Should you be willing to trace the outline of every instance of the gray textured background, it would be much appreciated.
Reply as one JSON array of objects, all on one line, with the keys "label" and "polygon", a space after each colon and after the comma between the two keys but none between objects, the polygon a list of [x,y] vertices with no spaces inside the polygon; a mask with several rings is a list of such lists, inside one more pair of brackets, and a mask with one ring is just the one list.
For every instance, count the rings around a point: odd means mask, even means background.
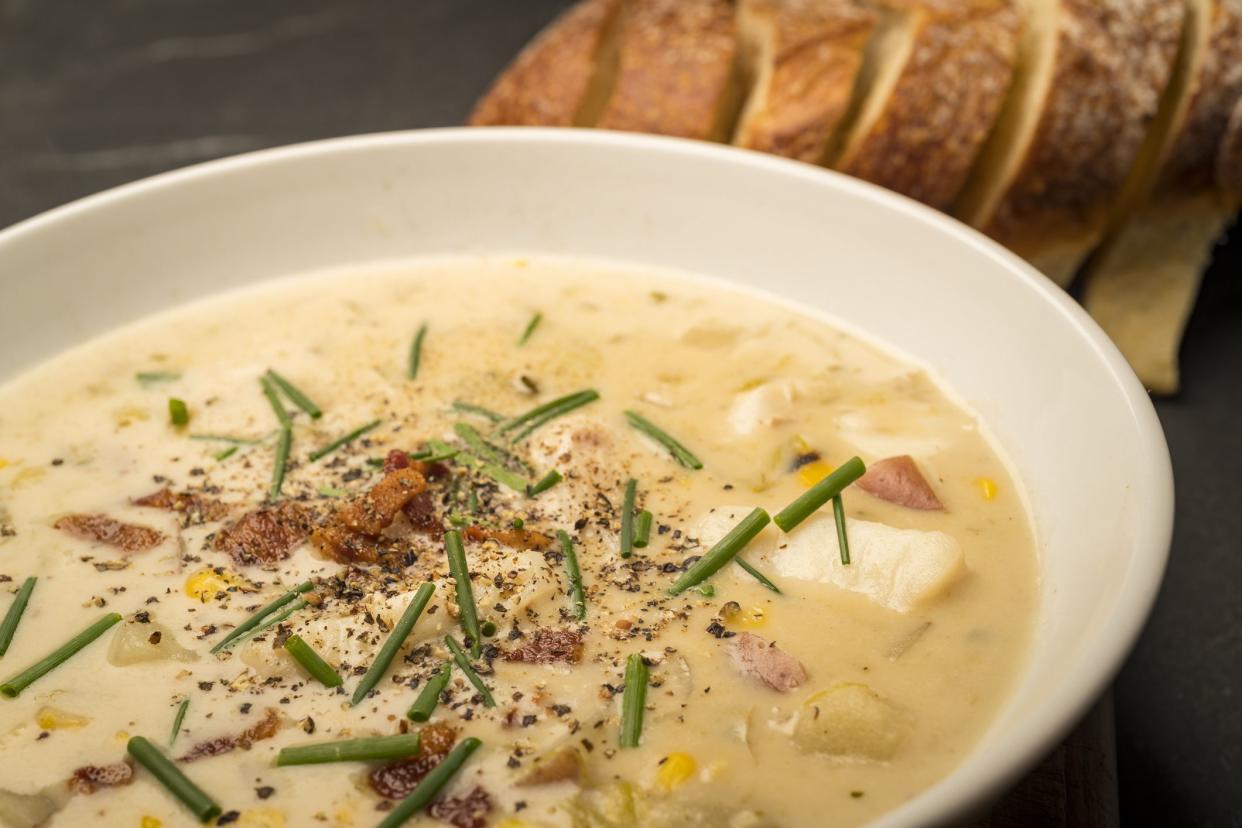
[{"label": "gray textured background", "polygon": [[[353,133],[458,124],[494,74],[567,0],[244,0],[0,0],[0,227],[104,188],[202,160],[269,146]],[[1119,681],[1116,697],[1122,812],[1125,824],[1242,826],[1242,666],[1242,426],[1242,242],[1218,253],[1185,346],[1185,393],[1158,406],[1170,441],[1178,478],[1177,531],[1170,572],[1154,618]]]}]

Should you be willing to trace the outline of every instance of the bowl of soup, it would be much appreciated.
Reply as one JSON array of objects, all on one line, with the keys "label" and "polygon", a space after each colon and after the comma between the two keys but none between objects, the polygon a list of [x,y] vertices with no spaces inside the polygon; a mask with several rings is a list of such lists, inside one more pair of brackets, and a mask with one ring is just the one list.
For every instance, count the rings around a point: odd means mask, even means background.
[{"label": "bowl of soup", "polygon": [[881,189],[799,164],[697,143],[572,130],[449,130],[356,137],[262,152],[157,177],[69,205],[0,233],[0,330],[0,824],[237,825],[674,826],[932,825],[970,818],[1051,748],[1112,678],[1150,610],[1165,564],[1173,515],[1169,454],[1150,402],[1114,347],[1075,304],[1019,260],[967,228]]}]

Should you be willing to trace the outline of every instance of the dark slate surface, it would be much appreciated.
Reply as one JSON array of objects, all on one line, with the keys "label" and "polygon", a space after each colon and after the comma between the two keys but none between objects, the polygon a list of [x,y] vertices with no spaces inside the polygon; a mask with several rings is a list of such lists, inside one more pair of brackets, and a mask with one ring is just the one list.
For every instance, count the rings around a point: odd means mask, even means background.
[{"label": "dark slate surface", "polygon": [[[458,124],[493,75],[566,0],[244,0],[0,0],[0,227],[92,192],[183,165],[256,148],[353,133]],[[1177,534],[1169,576],[1151,625],[1120,679],[1116,695],[1122,813],[1127,824],[1242,826],[1242,473],[1242,242],[1219,251],[1185,345],[1185,393],[1158,406],[1170,441],[1179,482]]]}]

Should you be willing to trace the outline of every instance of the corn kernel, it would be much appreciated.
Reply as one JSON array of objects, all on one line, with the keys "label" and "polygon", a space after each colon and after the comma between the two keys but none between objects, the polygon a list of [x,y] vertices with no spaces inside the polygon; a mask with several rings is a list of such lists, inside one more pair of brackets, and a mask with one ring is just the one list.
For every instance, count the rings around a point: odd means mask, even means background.
[{"label": "corn kernel", "polygon": [[0,456],[0,469],[6,468],[9,464],[8,460]]},{"label": "corn kernel", "polygon": [[185,585],[185,592],[189,597],[196,598],[205,603],[213,598],[216,594],[227,591],[231,587],[236,587],[242,589],[247,589],[251,586],[244,578],[227,570],[217,571],[211,568],[204,568],[190,575],[187,579]]},{"label": "corn kernel", "polygon": [[117,426],[122,428],[127,427],[136,422],[149,420],[150,416],[149,412],[143,408],[135,406],[129,406],[118,409],[114,413],[114,420]]},{"label": "corn kernel", "polygon": [[695,773],[697,765],[693,757],[685,753],[673,752],[662,763],[657,773],[656,780],[657,785],[667,791],[671,791],[687,782]]},{"label": "corn kernel", "polygon": [[162,828],[163,824],[161,820],[155,817],[147,815],[144,815],[141,819],[140,824],[140,828]]},{"label": "corn kernel", "polygon": [[804,487],[811,488],[833,472],[833,467],[822,461],[814,461],[802,466],[797,470],[797,477]]},{"label": "corn kernel", "polygon": [[243,828],[283,828],[286,824],[286,817],[283,811],[272,808],[249,809],[242,813],[238,824]]},{"label": "corn kernel", "polygon": [[988,477],[980,477],[975,482],[985,500],[992,500],[996,497],[998,490],[997,483],[992,479]]},{"label": "corn kernel", "polygon": [[532,824],[524,820],[513,817],[508,817],[498,822],[495,828],[533,828]]},{"label": "corn kernel", "polygon": [[44,706],[37,711],[36,722],[41,729],[46,731],[70,729],[74,729],[86,726],[92,720],[88,717],[82,716],[50,706]]},{"label": "corn kernel", "polygon": [[38,466],[34,466],[24,468],[17,472],[11,480],[10,487],[15,490],[23,487],[28,484],[36,482],[43,478],[46,473],[46,469]]},{"label": "corn kernel", "polygon": [[114,740],[119,743],[127,743],[130,738],[131,734],[126,731],[117,731],[114,735]]}]

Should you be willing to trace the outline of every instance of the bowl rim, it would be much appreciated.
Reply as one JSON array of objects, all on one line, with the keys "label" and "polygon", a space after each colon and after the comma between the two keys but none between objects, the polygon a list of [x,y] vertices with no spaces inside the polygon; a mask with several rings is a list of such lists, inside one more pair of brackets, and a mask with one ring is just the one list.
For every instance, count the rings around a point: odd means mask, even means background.
[{"label": "bowl rim", "polygon": [[1117,596],[1116,611],[1095,629],[1095,646],[1080,655],[1084,668],[1067,677],[1045,699],[1038,715],[1008,739],[1003,759],[978,770],[968,779],[957,773],[974,750],[973,746],[950,773],[870,824],[887,827],[936,824],[966,815],[998,796],[1066,736],[1111,683],[1146,625],[1158,594],[1170,554],[1174,512],[1172,463],[1167,442],[1151,399],[1118,349],[1081,306],[1024,260],[976,230],[905,196],[821,167],[735,147],[671,137],[568,128],[510,127],[448,127],[349,135],[268,148],[207,161],[122,184],[48,210],[0,230],[0,258],[9,245],[25,237],[55,228],[79,215],[109,209],[114,205],[158,191],[172,190],[199,180],[289,161],[303,161],[335,154],[365,153],[380,148],[457,144],[521,144],[637,151],[748,166],[764,174],[808,180],[899,213],[924,224],[987,259],[1060,316],[1102,364],[1122,395],[1139,435],[1143,470],[1159,498],[1149,509],[1133,544],[1135,552]]}]

